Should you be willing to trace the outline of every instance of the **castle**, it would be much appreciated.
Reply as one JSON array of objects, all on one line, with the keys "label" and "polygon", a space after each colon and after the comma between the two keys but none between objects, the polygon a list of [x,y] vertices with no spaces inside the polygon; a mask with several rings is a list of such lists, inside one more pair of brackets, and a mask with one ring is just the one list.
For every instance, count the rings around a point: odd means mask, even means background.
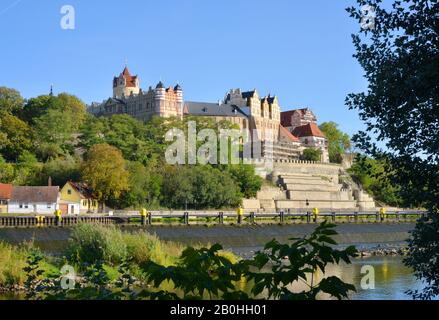
[{"label": "castle", "polygon": [[179,84],[165,88],[164,84],[160,81],[154,88],[150,87],[147,91],[143,91],[140,87],[139,77],[131,74],[126,66],[120,75],[113,78],[113,96],[101,103],[92,103],[87,111],[97,116],[110,116],[116,114],[127,114],[142,121],[147,121],[154,116],[165,117],[174,117],[181,118],[185,116],[192,116],[209,117],[219,121],[226,120],[239,125],[242,130],[257,131],[259,140],[263,142],[267,140],[273,141],[271,153],[275,159],[298,159],[305,148],[317,148],[321,150],[321,162],[329,162],[327,139],[318,127],[316,115],[308,108],[282,112],[277,97],[269,95],[264,97],[260,96],[256,89],[244,92],[239,89],[233,89],[228,92],[222,101],[215,103],[187,101],[183,103],[183,90]]},{"label": "castle", "polygon": [[126,66],[121,74],[113,79],[113,97],[101,103],[94,103],[87,108],[89,112],[97,116],[110,116],[116,114],[128,114],[142,121],[148,121],[153,116],[168,117],[173,116],[178,117],[182,117],[183,92],[181,87],[178,84],[174,87],[165,88],[161,81],[157,84],[155,88],[150,87],[145,93],[140,87],[139,76],[132,76]]}]

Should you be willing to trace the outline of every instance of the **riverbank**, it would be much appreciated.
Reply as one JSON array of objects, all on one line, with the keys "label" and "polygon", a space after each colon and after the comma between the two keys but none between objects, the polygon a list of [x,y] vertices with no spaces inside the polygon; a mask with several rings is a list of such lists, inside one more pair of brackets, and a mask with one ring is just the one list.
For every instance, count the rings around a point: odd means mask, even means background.
[{"label": "riverbank", "polygon": [[[146,228],[130,226],[120,228],[128,232],[138,232],[155,235],[162,240],[176,242],[186,245],[191,245],[220,243],[225,247],[261,247],[272,239],[276,239],[281,242],[285,242],[294,237],[302,237],[313,232],[316,225],[310,224],[282,225],[276,224],[269,225],[217,226],[196,225],[192,226],[150,226]],[[415,223],[383,223],[349,224],[337,224],[336,230],[339,234],[333,238],[341,245],[356,245],[360,251],[376,247],[381,246],[400,248],[409,237],[409,232],[414,229]],[[71,234],[71,228],[54,228],[30,228],[0,229],[0,241],[16,244],[28,241],[32,241],[43,250],[57,252],[65,246]]]}]

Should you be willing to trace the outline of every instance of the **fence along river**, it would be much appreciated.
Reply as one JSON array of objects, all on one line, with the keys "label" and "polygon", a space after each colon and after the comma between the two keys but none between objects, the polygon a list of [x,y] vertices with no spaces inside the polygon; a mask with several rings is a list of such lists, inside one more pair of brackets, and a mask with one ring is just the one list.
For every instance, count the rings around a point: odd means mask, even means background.
[{"label": "fence along river", "polygon": [[382,213],[378,211],[374,212],[360,212],[342,213],[330,212],[314,214],[310,212],[300,213],[289,213],[284,211],[276,213],[258,213],[252,212],[248,214],[239,214],[228,212],[191,212],[177,213],[145,212],[144,214],[100,215],[60,216],[62,217],[38,215],[30,216],[0,216],[0,227],[23,227],[48,226],[68,227],[80,223],[123,224],[140,224],[146,226],[156,224],[175,224],[188,225],[195,223],[220,224],[262,224],[268,222],[283,224],[300,223],[319,223],[326,220],[336,223],[341,221],[351,223],[364,223],[377,222],[382,223],[391,221],[396,222],[412,222],[427,214],[422,211],[398,211]]}]

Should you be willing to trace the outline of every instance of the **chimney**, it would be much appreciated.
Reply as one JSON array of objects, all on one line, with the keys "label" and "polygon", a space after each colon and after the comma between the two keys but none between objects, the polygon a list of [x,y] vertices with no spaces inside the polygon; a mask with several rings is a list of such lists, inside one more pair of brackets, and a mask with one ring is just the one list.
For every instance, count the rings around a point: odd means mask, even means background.
[{"label": "chimney", "polygon": [[48,186],[51,187],[52,185],[52,179],[49,175],[48,182]]}]

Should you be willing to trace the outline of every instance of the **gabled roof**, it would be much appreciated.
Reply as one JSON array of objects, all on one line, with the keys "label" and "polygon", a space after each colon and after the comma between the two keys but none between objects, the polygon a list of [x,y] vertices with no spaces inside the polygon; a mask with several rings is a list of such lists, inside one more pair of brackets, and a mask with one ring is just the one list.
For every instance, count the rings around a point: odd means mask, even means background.
[{"label": "gabled roof", "polygon": [[[126,66],[121,74],[125,79],[126,81],[126,87],[136,87],[136,81],[138,77],[139,76],[132,76],[129,71],[128,67]],[[117,81],[118,77],[115,77],[113,83],[114,86],[117,86]]]},{"label": "gabled roof", "polygon": [[292,111],[281,112],[281,122],[282,126],[289,127],[291,126],[291,118],[294,113],[298,111],[296,110],[290,110]]},{"label": "gabled roof", "polygon": [[0,183],[0,199],[4,200],[8,200],[11,198],[12,192],[12,185],[8,184],[4,184]]},{"label": "gabled roof", "polygon": [[315,123],[308,123],[308,124],[294,128],[292,132],[292,133],[298,137],[310,137],[310,136],[326,138],[326,137],[323,133]]},{"label": "gabled roof", "polygon": [[59,187],[57,186],[47,187],[49,186],[13,186],[12,191],[11,202],[26,203],[56,203],[58,199],[59,191]]},{"label": "gabled roof", "polygon": [[300,142],[300,139],[294,135],[287,129],[281,125],[280,124],[280,129],[282,132],[283,133],[293,142]]},{"label": "gabled roof", "polygon": [[90,187],[85,183],[80,183],[69,181],[68,184],[70,184],[75,191],[77,191],[82,199],[94,199],[93,193]]},{"label": "gabled roof", "polygon": [[298,113],[301,115],[299,116],[303,116],[308,112],[314,113],[308,108],[303,108],[301,109],[296,109],[288,111],[282,112],[281,113],[281,124],[286,127],[292,126],[291,125],[291,117],[294,115],[292,114]]},{"label": "gabled roof", "polygon": [[184,112],[186,115],[203,116],[212,116],[235,117],[243,117],[247,118],[247,116],[238,106],[229,104],[208,103],[202,102],[193,102],[187,101],[184,106]]}]

